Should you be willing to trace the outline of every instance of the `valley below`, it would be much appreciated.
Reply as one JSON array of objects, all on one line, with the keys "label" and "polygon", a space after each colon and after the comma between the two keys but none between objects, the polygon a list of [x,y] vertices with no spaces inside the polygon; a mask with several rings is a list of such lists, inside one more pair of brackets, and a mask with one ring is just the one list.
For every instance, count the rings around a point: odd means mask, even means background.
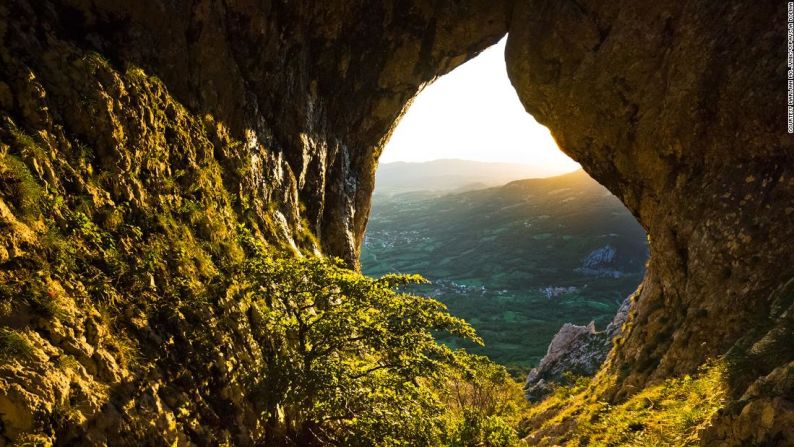
[{"label": "valley below", "polygon": [[[564,323],[586,325],[592,321],[600,331],[611,321],[620,305],[641,281],[648,250],[644,231],[618,199],[582,171],[554,177],[514,181],[502,186],[462,192],[447,192],[443,190],[417,190],[394,193],[376,191],[361,258],[363,272],[374,277],[389,273],[420,273],[432,283],[413,287],[412,291],[434,297],[447,305],[452,313],[470,322],[486,342],[483,347],[449,337],[441,338],[445,343],[485,355],[519,374],[536,365],[546,352],[550,341]],[[422,188],[424,184],[417,182],[413,188]]]}]

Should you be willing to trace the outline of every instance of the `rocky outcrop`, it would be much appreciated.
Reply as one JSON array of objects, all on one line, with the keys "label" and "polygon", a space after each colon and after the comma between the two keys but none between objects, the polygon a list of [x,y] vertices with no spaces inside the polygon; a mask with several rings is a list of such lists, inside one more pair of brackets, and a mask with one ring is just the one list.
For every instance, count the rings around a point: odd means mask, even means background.
[{"label": "rocky outcrop", "polygon": [[609,265],[614,261],[616,252],[610,244],[590,252],[582,261],[582,267],[592,269],[602,268]]},{"label": "rocky outcrop", "polygon": [[618,269],[616,263],[616,249],[610,245],[606,245],[591,252],[583,259],[581,267],[575,268],[576,271],[587,275],[605,277],[619,278],[625,275],[626,273]]},{"label": "rocky outcrop", "polygon": [[546,355],[542,358],[537,367],[533,368],[527,376],[524,387],[526,397],[531,401],[538,401],[553,391],[554,387],[558,385],[568,385],[571,379],[582,376],[593,376],[601,367],[612,347],[613,340],[621,334],[621,329],[626,320],[631,302],[631,296],[624,300],[612,322],[602,331],[597,331],[594,322],[586,326],[575,325],[569,323],[565,324],[553,338],[550,344]]},{"label": "rocky outcrop", "polygon": [[524,386],[525,396],[531,401],[537,401],[552,392],[555,384],[568,385],[569,379],[578,376],[593,376],[605,359],[610,346],[609,341],[605,334],[597,332],[593,321],[586,326],[582,326],[566,323],[553,338],[546,354],[540,361],[538,366],[532,369],[528,375]]},{"label": "rocky outcrop", "polygon": [[236,297],[213,292],[240,254],[236,239],[247,231],[287,251],[329,253],[355,264],[366,224],[375,167],[382,146],[411,98],[427,83],[454,68],[509,32],[506,56],[510,77],[526,109],[553,132],[560,146],[628,206],[649,234],[651,255],[645,280],[621,337],[598,376],[600,398],[618,400],[651,382],[695,371],[707,358],[729,355],[732,399],[703,439],[726,445],[766,444],[794,439],[789,418],[793,392],[788,366],[794,357],[791,335],[794,224],[794,140],[785,131],[785,2],[532,0],[289,1],[201,0],[145,1],[12,0],[0,3],[0,224],[0,316],[3,328],[2,398],[3,440],[29,438],[100,444],[112,432],[119,444],[252,444],[262,438],[255,407],[237,392],[255,375],[256,351],[248,346],[249,316]]}]

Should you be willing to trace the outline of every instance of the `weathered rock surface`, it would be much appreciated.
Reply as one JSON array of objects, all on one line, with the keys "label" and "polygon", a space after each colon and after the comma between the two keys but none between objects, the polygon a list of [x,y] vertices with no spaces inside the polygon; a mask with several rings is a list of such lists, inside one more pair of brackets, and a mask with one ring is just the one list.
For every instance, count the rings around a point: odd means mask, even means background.
[{"label": "weathered rock surface", "polygon": [[605,334],[597,332],[593,322],[586,326],[582,326],[566,323],[553,338],[549,346],[547,353],[541,360],[538,366],[532,369],[528,375],[524,387],[526,397],[531,401],[537,401],[552,392],[555,384],[563,385],[568,384],[566,374],[573,376],[593,376],[603,362],[610,347],[609,341]]},{"label": "weathered rock surface", "polygon": [[[784,61],[778,56],[784,33],[785,5],[772,2],[667,2],[525,1],[515,5],[506,52],[510,77],[528,111],[552,129],[561,148],[581,163],[592,176],[621,198],[648,232],[651,252],[646,278],[623,335],[606,366],[616,380],[606,397],[619,398],[651,381],[692,371],[706,358],[721,356],[730,350],[742,367],[733,368],[732,391],[740,397],[754,378],[768,374],[794,358],[794,346],[783,341],[789,326],[777,316],[792,312],[790,300],[780,298],[777,290],[794,276],[791,247],[794,234],[794,137],[786,133],[782,114]],[[794,443],[793,429],[781,429],[784,412],[772,411],[776,415],[762,436],[747,437],[728,435],[720,441],[730,445],[772,442],[782,438]],[[734,420],[744,411],[740,404],[725,411],[721,418]],[[791,382],[782,382],[777,390],[791,403]]]},{"label": "weathered rock surface", "polygon": [[732,399],[703,440],[710,445],[793,443],[791,361],[794,212],[794,139],[785,132],[785,2],[471,0],[303,1],[192,0],[156,1],[9,0],[0,4],[0,282],[0,323],[3,328],[3,363],[0,370],[1,441],[104,444],[112,433],[115,445],[255,444],[263,439],[256,406],[243,395],[258,361],[249,336],[255,326],[236,296],[206,302],[232,260],[240,256],[237,231],[249,231],[286,250],[334,254],[354,265],[365,229],[377,157],[402,111],[423,85],[465,61],[509,31],[506,59],[511,79],[527,110],[552,130],[560,146],[629,207],[650,235],[651,257],[647,274],[623,335],[598,377],[614,379],[600,397],[617,400],[653,381],[693,371],[708,358],[730,354]]},{"label": "weathered rock surface", "polygon": [[612,347],[612,343],[615,337],[621,335],[621,329],[627,318],[631,300],[631,296],[624,300],[612,322],[602,331],[597,331],[593,322],[586,326],[575,325],[568,323],[564,325],[551,341],[546,355],[542,358],[537,367],[532,369],[528,375],[524,386],[526,398],[532,401],[537,401],[552,392],[555,385],[567,385],[570,378],[581,376],[593,376],[601,367]]}]

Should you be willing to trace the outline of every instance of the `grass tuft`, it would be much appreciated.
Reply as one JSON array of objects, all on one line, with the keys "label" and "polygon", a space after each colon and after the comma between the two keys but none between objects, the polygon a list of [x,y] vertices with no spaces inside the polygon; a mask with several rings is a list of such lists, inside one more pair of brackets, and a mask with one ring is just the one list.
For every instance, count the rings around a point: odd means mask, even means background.
[{"label": "grass tuft", "polygon": [[570,387],[561,387],[551,396],[530,410],[526,421],[544,420],[540,427],[532,427],[542,429],[569,424],[576,427],[565,438],[564,445],[598,447],[629,445],[638,447],[667,446],[672,447],[695,446],[703,429],[707,428],[713,415],[723,406],[727,395],[726,368],[722,362],[711,362],[701,368],[697,375],[669,379],[661,383],[647,387],[624,402],[614,405],[593,399],[593,386],[583,379]]}]

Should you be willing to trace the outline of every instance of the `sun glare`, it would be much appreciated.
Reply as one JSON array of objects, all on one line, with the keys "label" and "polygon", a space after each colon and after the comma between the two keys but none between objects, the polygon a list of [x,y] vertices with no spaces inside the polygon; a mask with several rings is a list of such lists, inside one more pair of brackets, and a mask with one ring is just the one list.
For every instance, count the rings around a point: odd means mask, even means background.
[{"label": "sun glare", "polygon": [[505,38],[499,43],[485,50],[478,56],[439,79],[420,93],[395,130],[380,159],[381,163],[397,161],[421,162],[439,159],[462,159],[491,162],[507,162],[534,165],[550,175],[574,171],[580,166],[560,151],[547,128],[539,124],[523,108],[508,78],[504,58]]}]

